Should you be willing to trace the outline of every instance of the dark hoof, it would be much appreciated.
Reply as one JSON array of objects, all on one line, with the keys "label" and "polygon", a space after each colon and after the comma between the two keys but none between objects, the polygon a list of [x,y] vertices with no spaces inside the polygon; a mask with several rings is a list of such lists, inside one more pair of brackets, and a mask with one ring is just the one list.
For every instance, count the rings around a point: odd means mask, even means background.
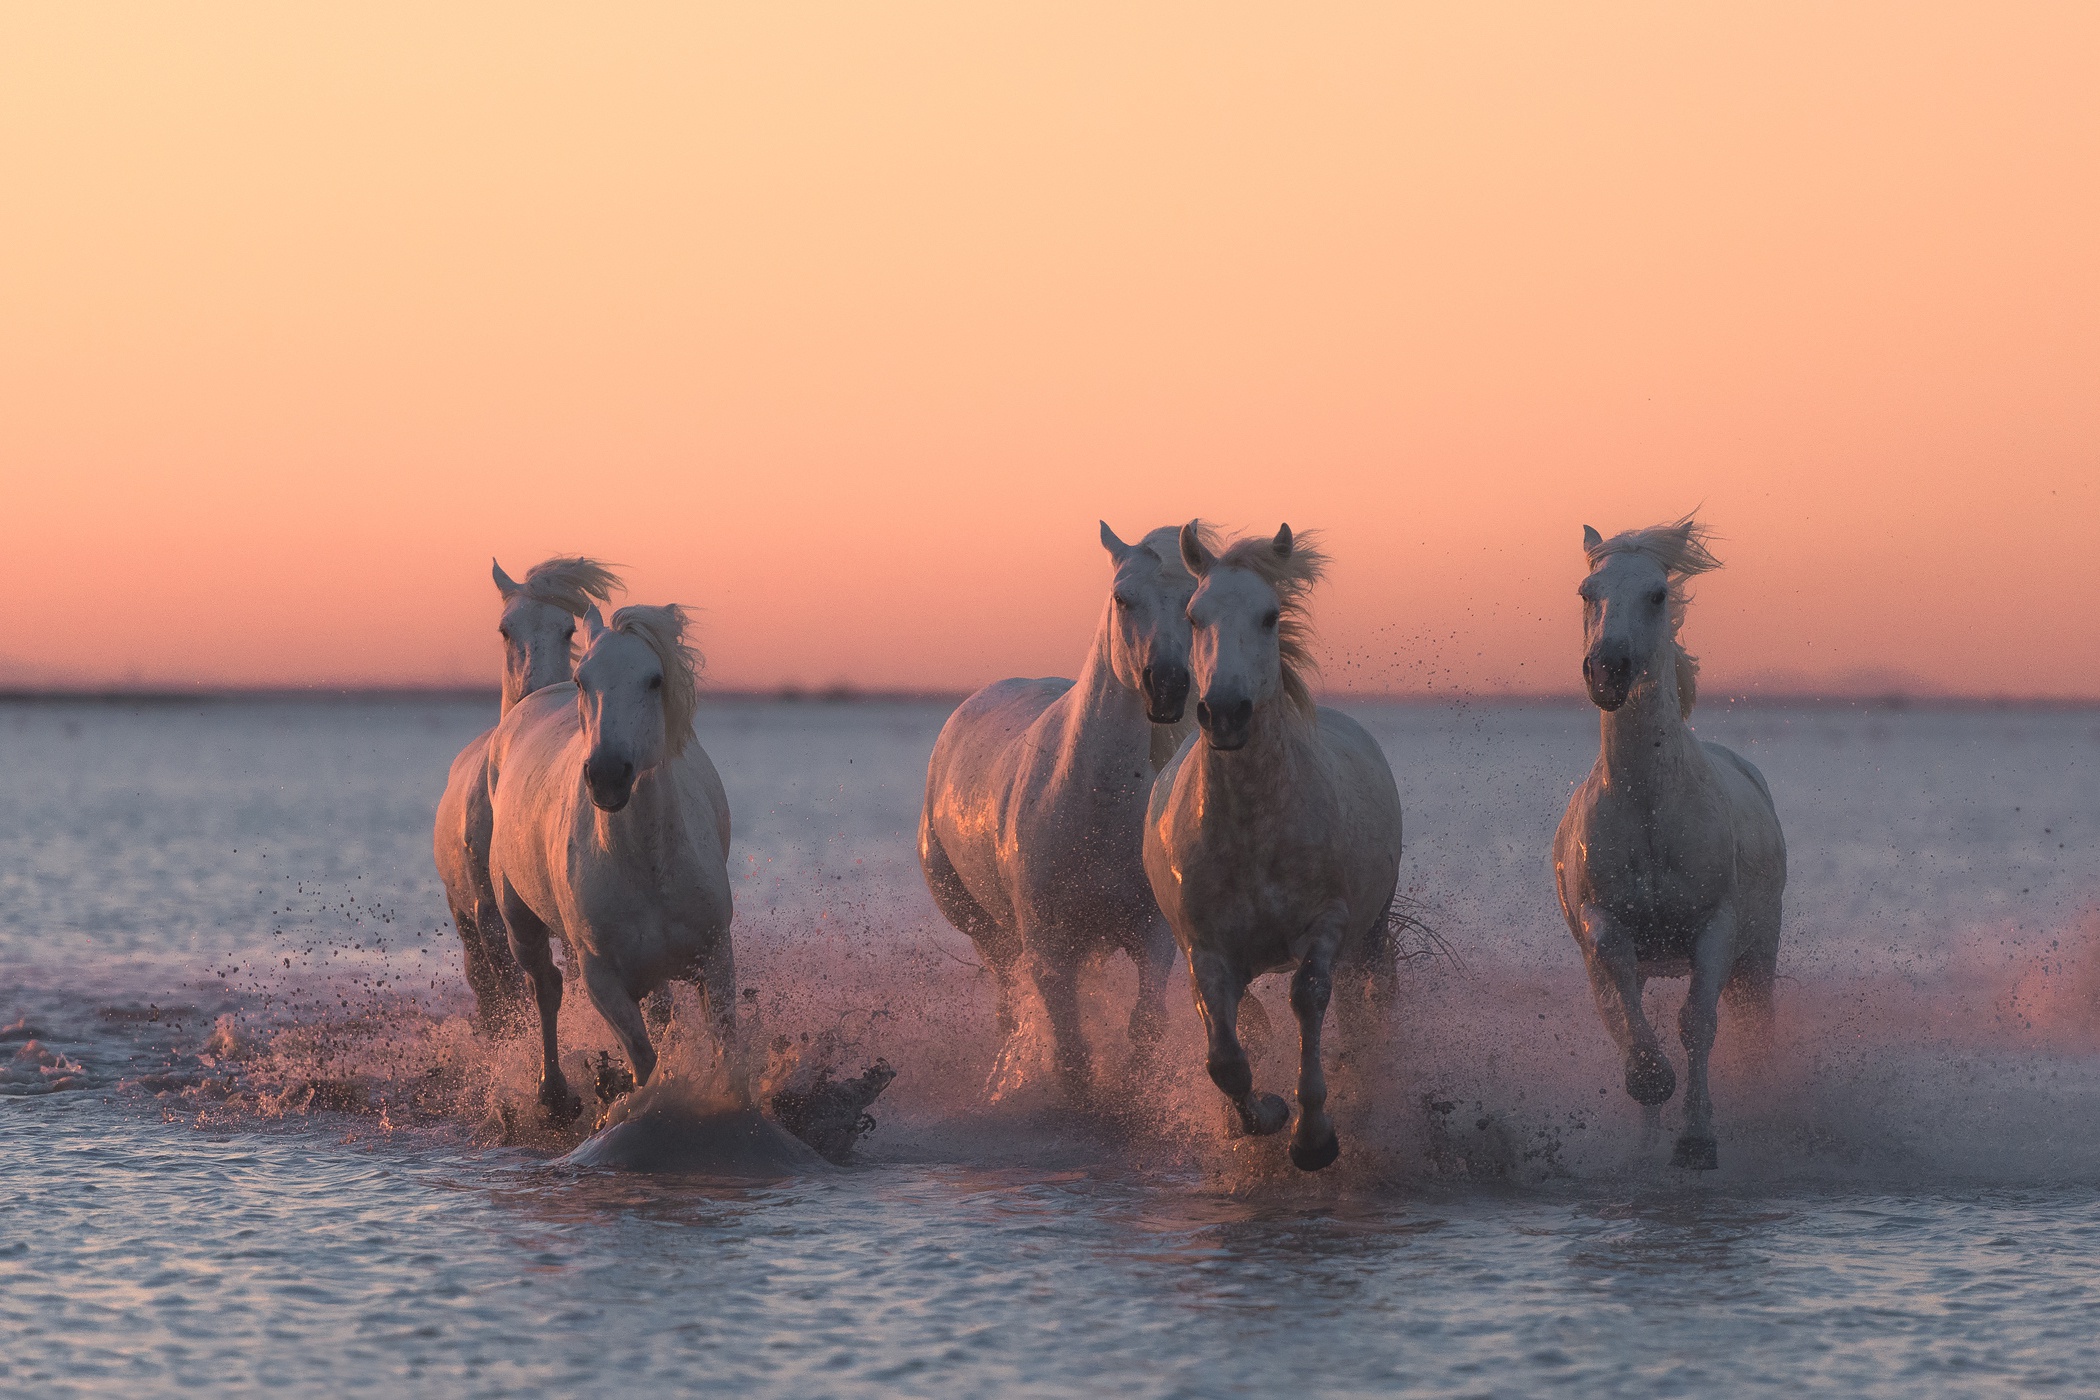
[{"label": "dark hoof", "polygon": [[1322,1170],[1335,1162],[1339,1155],[1339,1138],[1331,1129],[1323,1141],[1309,1145],[1294,1138],[1289,1149],[1290,1160],[1300,1171],[1311,1172]]},{"label": "dark hoof", "polygon": [[1701,1171],[1718,1169],[1718,1154],[1716,1139],[1681,1136],[1676,1140],[1672,1157],[1672,1167]]},{"label": "dark hoof", "polygon": [[549,1121],[560,1124],[572,1123],[581,1113],[582,1105],[580,1100],[570,1092],[565,1081],[543,1082],[538,1097]]},{"label": "dark hoof", "polygon": [[1674,1070],[1662,1053],[1654,1047],[1636,1047],[1628,1057],[1625,1075],[1626,1092],[1638,1103],[1649,1106],[1656,1106],[1667,1102],[1673,1095],[1676,1087]]},{"label": "dark hoof", "polygon": [[633,1076],[625,1065],[618,1065],[611,1062],[608,1052],[600,1050],[594,1080],[594,1092],[601,1105],[608,1106],[617,1099],[633,1091],[637,1085]]},{"label": "dark hoof", "polygon": [[1289,1107],[1280,1096],[1265,1093],[1251,1095],[1236,1106],[1233,1122],[1239,1130],[1233,1135],[1256,1136],[1267,1136],[1280,1132],[1290,1121]]}]

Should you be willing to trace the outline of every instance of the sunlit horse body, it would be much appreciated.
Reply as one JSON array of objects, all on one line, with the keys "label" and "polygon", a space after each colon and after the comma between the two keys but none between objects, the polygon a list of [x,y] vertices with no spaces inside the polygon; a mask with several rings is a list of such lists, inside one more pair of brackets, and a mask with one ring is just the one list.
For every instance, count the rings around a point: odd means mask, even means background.
[{"label": "sunlit horse body", "polygon": [[494,822],[490,873],[515,955],[532,982],[542,1033],[541,1103],[557,1118],[573,1117],[578,1107],[558,1063],[556,1033],[563,981],[550,956],[550,936],[563,939],[577,958],[585,991],[624,1047],[637,1085],[649,1081],[657,1061],[639,1001],[672,978],[695,981],[704,994],[720,1047],[735,1074],[732,897],[727,867],[732,822],[719,776],[693,734],[698,658],[684,642],[685,614],[676,607],[627,606],[600,627],[594,610],[586,616],[587,642],[572,684],[546,687],[511,708],[490,743],[487,768]]},{"label": "sunlit horse body", "polygon": [[1091,1063],[1079,1024],[1078,976],[1088,960],[1117,948],[1132,956],[1140,978],[1129,1034],[1141,1051],[1156,1043],[1164,1027],[1163,991],[1174,948],[1145,877],[1140,844],[1146,804],[1157,768],[1179,743],[1189,681],[1187,604],[1196,582],[1181,566],[1174,528],[1156,529],[1135,545],[1124,544],[1103,522],[1100,537],[1114,564],[1113,588],[1078,679],[1005,679],[967,698],[945,724],[930,761],[919,840],[923,874],[943,916],[972,939],[998,979],[999,1024],[1011,1051],[1017,1027],[1014,982],[1024,968],[1041,996],[1051,1025],[1056,1069],[1070,1094],[1083,1096],[1091,1086]]},{"label": "sunlit horse body", "polygon": [[1742,1011],[1759,1042],[1769,1036],[1786,867],[1785,843],[1768,786],[1756,767],[1721,745],[1699,742],[1686,722],[1696,698],[1696,662],[1678,642],[1690,578],[1718,567],[1701,526],[1689,517],[1675,523],[1604,538],[1585,526],[1589,574],[1580,588],[1585,622],[1584,674],[1590,697],[1602,712],[1599,759],[1569,804],[1554,841],[1555,874],[1563,913],[1585,958],[1599,1013],[1624,1057],[1626,1092],[1654,1115],[1675,1091],[1675,1074],[1641,1008],[1642,987],[1650,976],[1690,976],[1679,1024],[1688,1069],[1684,1124],[1672,1154],[1675,1165],[1706,1170],[1719,1165],[1708,1086],[1708,1059],[1716,1035],[1718,1002],[1724,995]]},{"label": "sunlit horse body", "polygon": [[1345,1006],[1367,989],[1381,1008],[1390,1001],[1396,972],[1388,912],[1397,888],[1403,820],[1396,784],[1378,743],[1354,720],[1313,703],[1304,677],[1310,665],[1304,595],[1323,571],[1322,555],[1283,527],[1272,540],[1242,540],[1216,555],[1190,530],[1181,535],[1182,556],[1201,581],[1190,607],[1198,727],[1161,774],[1153,790],[1144,835],[1144,860],[1153,891],[1187,957],[1198,1008],[1208,1035],[1208,1074],[1232,1102],[1239,1132],[1277,1133],[1290,1117],[1281,1097],[1254,1092],[1251,1067],[1236,1034],[1239,1008],[1250,981],[1263,973],[1294,967],[1289,998],[1300,1027],[1299,1116],[1289,1155],[1301,1170],[1321,1170],[1340,1153],[1321,1060],[1323,1023],[1337,975],[1348,983]]},{"label": "sunlit horse body", "polygon": [[[433,853],[463,950],[466,977],[475,996],[477,1025],[492,1033],[524,1005],[524,980],[510,952],[488,873],[491,824],[485,759],[493,728],[476,736],[453,761],[434,822]],[[492,574],[503,605],[499,630],[505,648],[501,711],[505,715],[526,695],[571,679],[575,623],[594,602],[606,602],[620,579],[597,561],[581,557],[558,557],[541,562],[516,583],[492,560]]]}]

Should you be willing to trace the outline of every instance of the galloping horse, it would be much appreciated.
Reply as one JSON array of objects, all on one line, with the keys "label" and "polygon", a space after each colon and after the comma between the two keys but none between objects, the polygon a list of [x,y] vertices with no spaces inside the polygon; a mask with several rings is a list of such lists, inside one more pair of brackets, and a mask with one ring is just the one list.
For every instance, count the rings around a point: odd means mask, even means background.
[{"label": "galloping horse", "polygon": [[694,980],[705,996],[720,1048],[735,1074],[732,897],[726,862],[732,836],[729,808],[718,774],[693,734],[699,658],[684,641],[685,615],[680,608],[627,605],[601,626],[594,608],[586,614],[587,643],[572,684],[550,686],[522,700],[505,716],[489,746],[487,770],[494,825],[489,871],[515,955],[531,979],[539,1014],[543,1054],[540,1101],[552,1117],[571,1119],[580,1108],[558,1064],[556,1031],[563,981],[550,956],[549,936],[561,937],[576,956],[590,1000],[622,1042],[637,1085],[648,1082],[657,1061],[638,1002],[671,978]]},{"label": "galloping horse", "polygon": [[[494,1032],[523,1005],[523,979],[511,955],[487,871],[491,823],[485,762],[493,728],[478,735],[453,760],[434,824],[433,853],[464,954],[465,973],[476,1000],[475,1021],[484,1034]],[[594,559],[557,556],[532,567],[522,584],[514,581],[492,560],[492,574],[503,605],[499,630],[505,651],[501,712],[506,715],[525,695],[571,679],[574,625],[595,600],[603,603],[620,584],[619,578]]]},{"label": "galloping horse", "polygon": [[1756,767],[1725,747],[1697,740],[1686,721],[1696,700],[1697,663],[1676,639],[1688,604],[1687,580],[1720,566],[1708,548],[1705,528],[1691,518],[1605,538],[1586,526],[1584,548],[1591,569],[1580,588],[1585,634],[1584,676],[1591,701],[1602,711],[1600,754],[1587,780],[1572,796],[1553,845],[1560,906],[1585,959],[1599,1013],[1625,1059],[1625,1090],[1647,1109],[1651,1125],[1675,1089],[1675,1074],[1641,1008],[1642,988],[1650,976],[1691,978],[1678,1026],[1689,1064],[1684,1123],[1672,1164],[1699,1170],[1718,1166],[1707,1068],[1723,994],[1745,1013],[1760,1041],[1769,1036],[1786,872],[1786,848],[1769,788]]},{"label": "galloping horse", "polygon": [[919,844],[924,879],[944,916],[974,941],[998,979],[999,1023],[1010,1056],[1018,1023],[1013,1003],[1016,973],[1025,966],[1045,1005],[1052,1029],[1056,1070],[1073,1098],[1088,1093],[1092,1069],[1078,1020],[1078,975],[1089,958],[1120,948],[1136,962],[1140,984],[1128,1031],[1141,1052],[1157,1042],[1164,1028],[1163,990],[1174,947],[1145,878],[1140,833],[1155,772],[1178,743],[1189,682],[1189,624],[1185,610],[1196,583],[1180,564],[1173,527],[1152,531],[1137,545],[1124,544],[1104,522],[1099,536],[1115,567],[1112,588],[1078,679],[1009,679],[989,685],[966,700],[944,724],[929,765]]},{"label": "galloping horse", "polygon": [[1391,998],[1396,972],[1388,914],[1397,885],[1403,825],[1396,783],[1378,743],[1348,716],[1314,704],[1305,678],[1311,666],[1304,596],[1323,571],[1324,556],[1284,525],[1272,540],[1246,539],[1215,555],[1191,527],[1180,536],[1181,556],[1201,582],[1189,606],[1199,730],[1172,759],[1153,788],[1144,834],[1144,861],[1154,893],[1187,957],[1198,1007],[1208,1035],[1207,1071],[1235,1108],[1237,1130],[1258,1136],[1278,1132],[1290,1117],[1281,1097],[1255,1093],[1249,1061],[1235,1033],[1240,1002],[1253,977],[1294,966],[1289,998],[1301,1030],[1300,1114],[1289,1157],[1303,1171],[1324,1169],[1340,1154],[1321,1063],[1322,1026],[1336,975],[1369,981],[1381,1006]]}]

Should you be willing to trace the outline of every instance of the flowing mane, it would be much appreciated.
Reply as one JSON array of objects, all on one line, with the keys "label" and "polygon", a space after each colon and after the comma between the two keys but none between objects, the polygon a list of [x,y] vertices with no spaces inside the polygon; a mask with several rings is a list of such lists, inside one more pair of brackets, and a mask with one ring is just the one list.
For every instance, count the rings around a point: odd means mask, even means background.
[{"label": "flowing mane", "polygon": [[1315,709],[1309,682],[1319,669],[1311,651],[1313,632],[1307,605],[1309,590],[1323,577],[1328,558],[1319,547],[1320,534],[1311,530],[1293,533],[1289,555],[1280,557],[1269,538],[1251,537],[1235,541],[1218,554],[1213,568],[1232,567],[1247,569],[1268,584],[1277,595],[1279,616],[1277,630],[1282,689],[1288,701],[1302,713],[1310,714]]},{"label": "flowing mane", "polygon": [[1698,662],[1677,639],[1690,599],[1688,580],[1721,567],[1721,562],[1710,551],[1711,530],[1690,514],[1675,522],[1622,532],[1584,548],[1592,571],[1615,553],[1637,553],[1650,559],[1665,571],[1669,598],[1668,620],[1676,659],[1677,688],[1681,716],[1688,717],[1696,704]]},{"label": "flowing mane", "polygon": [[561,608],[578,617],[582,616],[593,600],[608,604],[611,592],[624,586],[618,576],[602,563],[584,556],[562,556],[547,559],[531,568],[519,586],[532,599]]},{"label": "flowing mane", "polygon": [[623,632],[645,641],[657,655],[664,674],[662,695],[667,751],[671,757],[679,756],[693,736],[693,722],[697,707],[697,676],[705,660],[683,637],[688,621],[685,611],[676,604],[660,606],[630,604],[613,613],[608,629]]}]

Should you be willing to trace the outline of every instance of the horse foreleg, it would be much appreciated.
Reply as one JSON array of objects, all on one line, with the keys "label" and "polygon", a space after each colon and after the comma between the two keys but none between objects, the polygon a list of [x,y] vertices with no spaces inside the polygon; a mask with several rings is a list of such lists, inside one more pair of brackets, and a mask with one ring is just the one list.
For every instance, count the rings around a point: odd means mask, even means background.
[{"label": "horse foreleg", "polygon": [[559,1064],[557,1030],[563,992],[561,975],[551,959],[548,927],[513,895],[503,898],[503,919],[513,954],[524,969],[533,989],[541,1030],[543,1065],[538,1098],[551,1119],[563,1122],[573,1120],[581,1110],[581,1102],[570,1091]]},{"label": "horse foreleg", "polygon": [[1236,1033],[1238,1008],[1248,981],[1213,953],[1190,955],[1190,972],[1197,1009],[1205,1027],[1208,1043],[1206,1068],[1215,1085],[1231,1100],[1235,1113],[1235,1126],[1240,1134],[1260,1136],[1279,1132],[1289,1120],[1289,1108],[1278,1095],[1254,1093],[1251,1066]]},{"label": "horse foreleg", "polygon": [[1148,926],[1134,952],[1138,975],[1138,991],[1129,1022],[1129,1037],[1139,1057],[1148,1057],[1155,1052],[1166,1031],[1165,986],[1171,972],[1175,948],[1171,931],[1164,919],[1155,917]]},{"label": "horse foreleg", "polygon": [[1318,1171],[1335,1161],[1339,1152],[1338,1137],[1325,1107],[1327,1091],[1321,1057],[1323,1024],[1332,991],[1332,961],[1340,938],[1337,929],[1331,928],[1318,937],[1302,959],[1291,981],[1290,999],[1301,1033],[1301,1059],[1298,1084],[1299,1120],[1289,1149],[1292,1162],[1303,1171]]},{"label": "horse foreleg", "polygon": [[1580,915],[1588,942],[1586,962],[1600,1016],[1624,1056],[1626,1093],[1643,1106],[1667,1103],[1676,1090],[1675,1075],[1642,1008],[1642,982],[1633,938],[1620,922],[1597,906],[1585,904]]},{"label": "horse foreleg", "polygon": [[587,954],[582,959],[582,981],[593,1004],[621,1042],[638,1088],[648,1083],[658,1062],[638,1001],[629,992],[616,967],[603,958]]},{"label": "horse foreleg", "polygon": [[1707,1069],[1717,1027],[1717,1007],[1723,983],[1730,971],[1737,923],[1732,909],[1725,905],[1701,933],[1692,951],[1690,983],[1678,1023],[1688,1062],[1684,1126],[1673,1150],[1672,1165],[1708,1171],[1718,1166],[1717,1145],[1713,1133]]},{"label": "horse foreleg", "polygon": [[1078,993],[1078,966],[1074,959],[1048,957],[1034,951],[1030,960],[1032,978],[1042,999],[1052,1031],[1054,1065],[1069,1097],[1076,1102],[1086,1099],[1091,1087],[1092,1074],[1090,1058],[1081,1028]]},{"label": "horse foreleg", "polygon": [[717,938],[696,965],[694,979],[703,997],[717,1043],[717,1049],[732,1091],[741,1101],[749,1103],[749,1085],[736,1024],[737,989],[733,950],[727,933]]}]

